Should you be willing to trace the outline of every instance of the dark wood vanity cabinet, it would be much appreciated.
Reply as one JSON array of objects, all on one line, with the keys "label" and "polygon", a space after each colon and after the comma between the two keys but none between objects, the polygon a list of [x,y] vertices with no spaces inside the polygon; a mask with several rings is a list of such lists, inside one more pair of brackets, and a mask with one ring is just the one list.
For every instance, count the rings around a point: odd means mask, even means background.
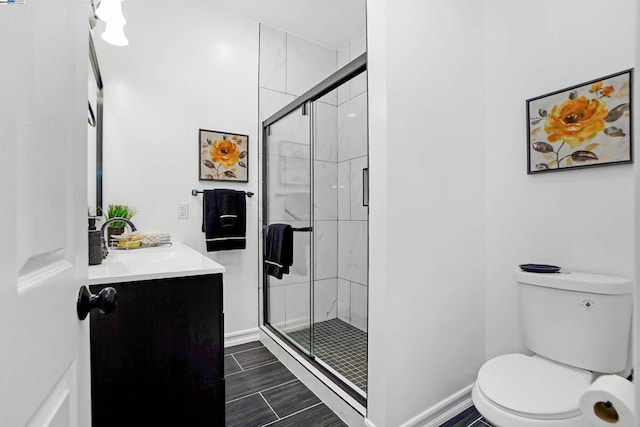
[{"label": "dark wood vanity cabinet", "polygon": [[116,310],[108,314],[92,313],[90,323],[92,410],[93,427],[152,426],[224,426],[225,382],[224,378],[223,303],[222,274],[202,275],[90,286],[91,293],[96,293],[108,285],[117,290]]}]

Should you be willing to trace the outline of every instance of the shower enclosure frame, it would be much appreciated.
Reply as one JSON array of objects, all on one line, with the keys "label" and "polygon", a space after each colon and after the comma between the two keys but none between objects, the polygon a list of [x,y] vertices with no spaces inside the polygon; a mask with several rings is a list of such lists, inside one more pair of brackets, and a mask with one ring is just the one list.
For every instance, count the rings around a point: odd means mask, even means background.
[{"label": "shower enclosure frame", "polygon": [[[304,93],[271,116],[262,122],[262,217],[262,236],[263,251],[265,243],[264,233],[269,223],[268,179],[268,169],[269,149],[268,145],[269,127],[297,109],[302,108],[303,114],[311,114],[310,123],[310,134],[313,127],[313,115],[309,108],[313,102],[365,71],[367,67],[367,54],[364,53]],[[263,314],[262,325],[288,345],[289,348],[301,356],[315,368],[321,372],[342,390],[365,408],[367,398],[347,384],[343,379],[326,367],[324,363],[320,363],[296,342],[269,324],[269,289],[267,276],[263,271],[262,275],[263,279]],[[313,354],[314,339],[313,334],[313,328],[310,327],[309,353]],[[314,157],[310,155],[311,169],[310,187],[313,188],[313,163]],[[313,198],[310,198],[311,210],[310,222],[312,226],[309,231],[313,232]],[[313,271],[314,265],[311,261],[310,286],[313,286],[314,275]],[[313,292],[310,292],[310,305],[313,307]],[[313,326],[313,308],[310,312],[311,324]],[[313,147],[313,135],[310,135],[311,147]],[[311,259],[313,259],[313,245],[311,245]]]}]

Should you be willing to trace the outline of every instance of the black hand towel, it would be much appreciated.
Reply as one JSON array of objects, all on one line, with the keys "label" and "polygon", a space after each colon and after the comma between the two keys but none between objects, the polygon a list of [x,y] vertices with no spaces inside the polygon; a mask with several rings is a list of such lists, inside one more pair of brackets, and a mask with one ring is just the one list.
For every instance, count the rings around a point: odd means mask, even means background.
[{"label": "black hand towel", "polygon": [[283,274],[289,274],[289,268],[293,263],[293,230],[291,226],[287,224],[272,224],[268,226],[265,245],[264,266],[265,273],[282,280]]},{"label": "black hand towel", "polygon": [[225,189],[203,190],[203,222],[202,229],[205,234],[207,252],[214,251],[241,249],[246,249],[246,207],[245,192]]},{"label": "black hand towel", "polygon": [[217,213],[219,217],[221,226],[224,228],[228,227],[232,227],[236,225],[238,221],[239,200],[240,198],[238,193],[242,193],[241,198],[244,202],[245,196],[244,192],[240,192],[233,190],[228,190],[222,189],[220,190],[214,190]]}]

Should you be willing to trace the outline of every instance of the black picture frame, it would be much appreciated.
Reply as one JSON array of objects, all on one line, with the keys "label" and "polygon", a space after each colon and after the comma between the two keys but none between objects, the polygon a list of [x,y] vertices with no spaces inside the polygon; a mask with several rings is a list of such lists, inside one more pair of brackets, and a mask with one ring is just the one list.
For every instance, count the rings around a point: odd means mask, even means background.
[{"label": "black picture frame", "polygon": [[633,163],[633,122],[632,118],[633,68],[622,71],[526,100],[527,134],[527,174],[532,174]]},{"label": "black picture frame", "polygon": [[248,182],[249,174],[249,136],[244,134],[203,129],[199,129],[199,135],[198,139],[199,153],[198,159],[199,163],[198,172],[200,181],[217,181]]}]

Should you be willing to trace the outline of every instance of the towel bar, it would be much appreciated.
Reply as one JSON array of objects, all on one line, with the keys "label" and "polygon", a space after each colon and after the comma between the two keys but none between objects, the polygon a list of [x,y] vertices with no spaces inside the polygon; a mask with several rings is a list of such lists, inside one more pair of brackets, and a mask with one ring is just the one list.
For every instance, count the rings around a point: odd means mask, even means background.
[{"label": "towel bar", "polygon": [[[191,192],[192,196],[197,196],[197,194],[203,194],[203,191],[193,189]],[[247,197],[251,197],[255,194],[252,192],[245,192],[245,193]]]},{"label": "towel bar", "polygon": [[[313,227],[299,227],[301,228],[292,227],[292,231],[297,232],[311,232],[313,231]],[[266,229],[270,226],[266,225],[263,225],[262,228],[264,229]]]},{"label": "towel bar", "polygon": [[295,232],[309,232],[313,231],[313,227],[307,227],[295,228],[295,227],[291,229]]}]

